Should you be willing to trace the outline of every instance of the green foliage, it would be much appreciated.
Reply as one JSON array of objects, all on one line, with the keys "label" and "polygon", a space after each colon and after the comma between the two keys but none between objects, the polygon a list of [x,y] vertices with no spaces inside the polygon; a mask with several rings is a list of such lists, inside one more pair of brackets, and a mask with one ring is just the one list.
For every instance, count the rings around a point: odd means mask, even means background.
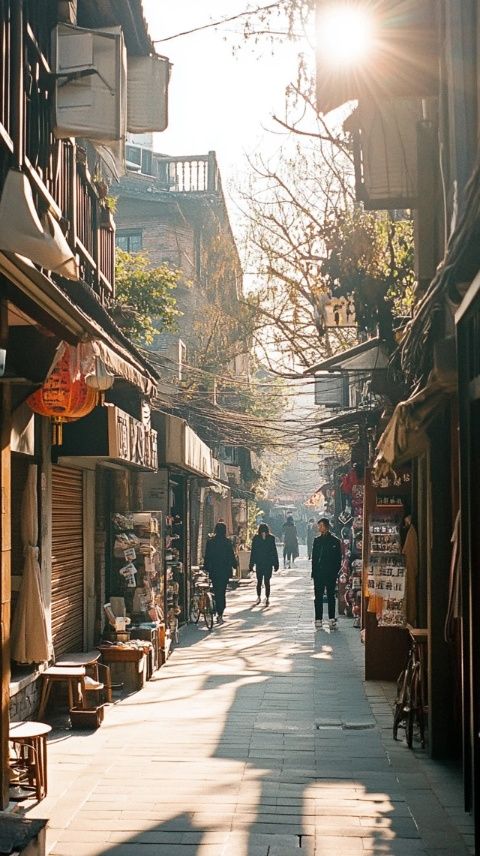
[{"label": "green foliage", "polygon": [[324,237],[326,256],[321,268],[324,285],[334,296],[353,295],[359,328],[372,333],[378,324],[385,336],[391,331],[392,317],[396,315],[410,315],[413,307],[415,282],[413,221],[405,215],[395,218],[386,213],[365,211],[361,206],[353,206],[337,212],[324,223]]},{"label": "green foliage", "polygon": [[133,341],[145,345],[150,345],[156,332],[175,330],[177,317],[179,312],[176,306],[175,290],[179,279],[179,274],[164,266],[151,268],[147,253],[132,253],[116,248],[116,298],[112,313],[115,319]]}]

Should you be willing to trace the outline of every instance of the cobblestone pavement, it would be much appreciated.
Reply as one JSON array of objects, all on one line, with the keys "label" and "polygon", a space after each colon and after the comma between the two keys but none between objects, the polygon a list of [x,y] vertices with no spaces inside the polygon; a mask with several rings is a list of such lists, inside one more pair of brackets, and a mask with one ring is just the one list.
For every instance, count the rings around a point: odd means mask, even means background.
[{"label": "cobblestone pavement", "polygon": [[461,856],[474,850],[470,819],[462,811],[461,783],[456,774],[429,761],[423,752],[410,752],[404,743],[391,740],[390,686],[362,683],[362,645],[349,619],[340,619],[337,632],[313,631],[311,583],[305,560],[293,570],[274,576],[270,608],[254,606],[254,583],[246,582],[228,596],[226,623],[209,634],[203,627],[188,627],[168,662],[141,692],[122,699],[107,709],[104,724],[97,732],[54,731],[49,744],[49,795],[28,816],[50,817],[48,845],[53,856],[284,856],[302,853],[318,856],[389,854],[396,856]]}]

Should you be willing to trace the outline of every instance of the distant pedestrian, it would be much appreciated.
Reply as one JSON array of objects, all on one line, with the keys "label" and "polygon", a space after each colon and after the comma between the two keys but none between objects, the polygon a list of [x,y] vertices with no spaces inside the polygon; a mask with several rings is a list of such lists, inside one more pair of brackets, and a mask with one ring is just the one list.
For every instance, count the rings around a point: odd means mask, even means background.
[{"label": "distant pedestrian", "polygon": [[288,569],[292,566],[299,553],[298,536],[293,517],[289,514],[283,526],[283,540],[284,544],[283,551],[283,565],[285,569],[288,562]]},{"label": "distant pedestrian", "polygon": [[310,518],[308,522],[307,531],[307,551],[308,559],[311,560],[312,554],[313,543],[315,538],[318,534],[318,528],[314,518]]},{"label": "distant pedestrian", "polygon": [[278,554],[274,536],[270,534],[269,528],[267,524],[263,523],[258,527],[258,532],[253,538],[251,547],[250,566],[250,571],[256,568],[257,586],[257,606],[261,601],[261,596],[262,582],[264,583],[266,599],[265,606],[269,606],[270,592],[270,582],[273,571],[278,571],[279,565]]},{"label": "distant pedestrian", "polygon": [[226,604],[226,589],[233,569],[237,567],[237,560],[232,543],[226,536],[226,526],[224,522],[218,522],[215,527],[214,536],[207,541],[204,560],[204,567],[210,577],[214,591],[217,613],[217,623],[223,624],[223,615]]},{"label": "distant pedestrian", "polygon": [[332,629],[336,627],[335,608],[335,585],[341,567],[342,557],[340,540],[330,532],[330,524],[327,518],[323,518],[318,521],[319,536],[315,538],[312,551],[312,570],[311,575],[314,582],[315,604],[315,626],[320,629],[323,625],[323,599],[325,588],[327,593],[329,623]]}]

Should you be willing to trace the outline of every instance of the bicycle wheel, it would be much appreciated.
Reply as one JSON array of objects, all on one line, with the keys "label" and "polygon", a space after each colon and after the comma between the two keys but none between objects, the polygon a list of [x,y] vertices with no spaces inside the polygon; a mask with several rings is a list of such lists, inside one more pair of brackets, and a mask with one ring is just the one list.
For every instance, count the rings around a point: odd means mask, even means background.
[{"label": "bicycle wheel", "polygon": [[398,729],[405,720],[405,709],[408,693],[409,663],[407,666],[401,673],[397,681],[397,692],[394,709],[393,732],[393,739],[397,741]]},{"label": "bicycle wheel", "polygon": [[206,594],[205,599],[203,612],[206,626],[209,631],[213,628],[214,618],[214,614],[212,600],[210,594]]},{"label": "bicycle wheel", "polygon": [[423,692],[422,691],[419,668],[417,664],[412,676],[411,691],[411,698],[409,715],[407,723],[407,744],[410,750],[413,746],[414,727],[416,722],[419,728],[422,749],[425,745],[424,732]]},{"label": "bicycle wheel", "polygon": [[406,737],[408,748],[412,749],[413,745],[413,735],[415,722],[417,718],[418,690],[418,666],[416,663],[412,670],[411,680],[409,686],[409,700],[406,724]]},{"label": "bicycle wheel", "polygon": [[199,601],[198,596],[193,596],[191,601],[190,610],[190,622],[197,624],[199,620],[200,614]]}]

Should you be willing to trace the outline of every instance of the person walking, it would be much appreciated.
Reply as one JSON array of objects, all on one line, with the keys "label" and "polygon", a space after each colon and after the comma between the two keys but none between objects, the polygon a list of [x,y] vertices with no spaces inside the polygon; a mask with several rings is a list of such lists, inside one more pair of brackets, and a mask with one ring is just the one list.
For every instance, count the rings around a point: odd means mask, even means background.
[{"label": "person walking", "polygon": [[257,581],[257,598],[256,605],[260,604],[261,598],[262,582],[264,583],[266,599],[265,600],[265,606],[269,606],[270,592],[270,582],[273,571],[278,571],[279,565],[278,554],[274,536],[270,534],[269,528],[267,524],[263,523],[258,527],[258,532],[253,538],[251,547],[250,566],[249,568],[252,572],[255,566]]},{"label": "person walking", "polygon": [[312,554],[313,543],[315,538],[318,533],[317,523],[316,525],[314,518],[310,518],[308,522],[307,531],[307,550],[308,560],[311,560]]},{"label": "person walking", "polygon": [[224,621],[223,616],[226,604],[226,589],[233,569],[237,567],[237,560],[232,543],[226,534],[227,530],[224,522],[217,522],[213,536],[207,541],[204,559],[204,568],[209,574],[214,592],[217,612],[217,623],[222,624]]},{"label": "person walking", "polygon": [[298,537],[297,531],[293,517],[289,514],[283,526],[283,539],[284,543],[283,552],[283,567],[286,568],[288,563],[288,568],[290,568],[299,554]]},{"label": "person walking", "polygon": [[320,630],[323,626],[323,599],[325,588],[327,593],[329,623],[332,630],[336,627],[335,608],[335,585],[341,567],[342,555],[340,540],[330,531],[330,524],[328,518],[323,518],[318,521],[319,536],[315,538],[312,550],[312,569],[311,576],[314,582],[315,610],[315,626]]}]

